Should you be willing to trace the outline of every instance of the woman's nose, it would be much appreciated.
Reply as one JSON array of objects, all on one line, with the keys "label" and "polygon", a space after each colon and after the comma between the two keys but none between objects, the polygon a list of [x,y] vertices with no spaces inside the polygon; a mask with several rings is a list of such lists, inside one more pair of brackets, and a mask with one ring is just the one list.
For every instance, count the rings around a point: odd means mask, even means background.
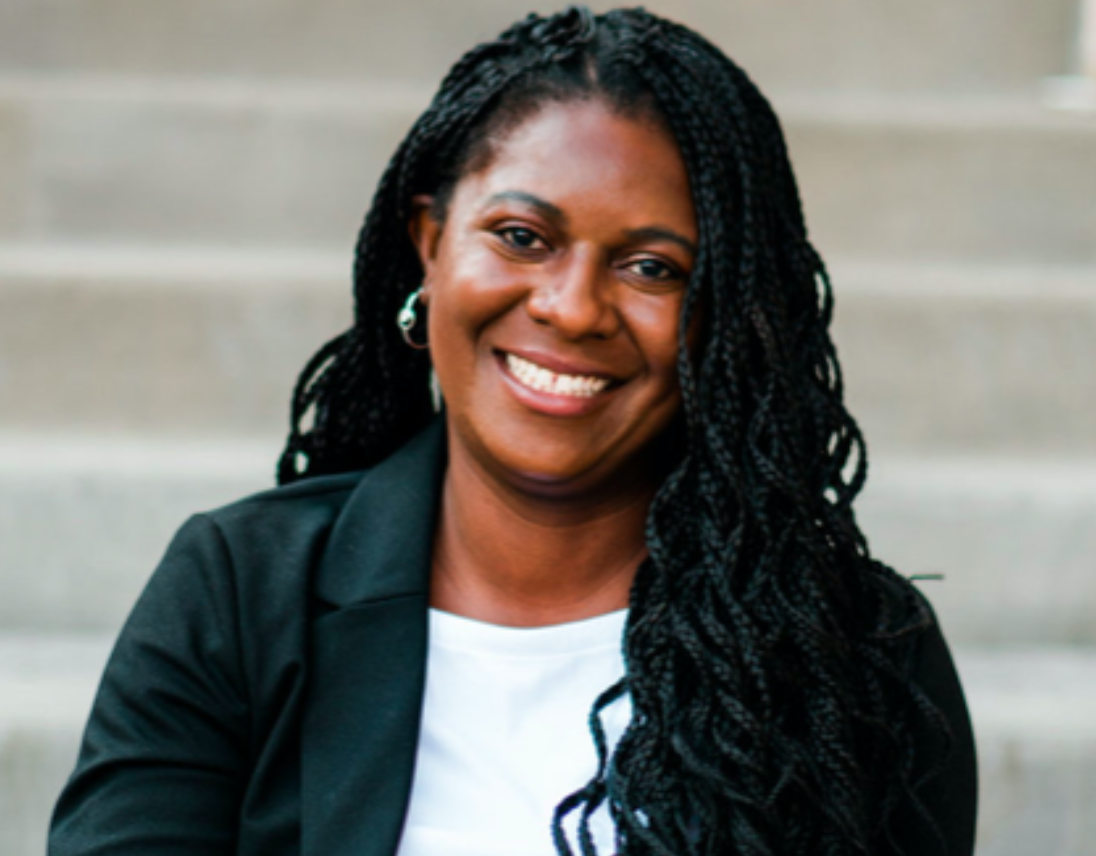
[{"label": "woman's nose", "polygon": [[620,321],[611,296],[611,273],[600,260],[591,253],[575,255],[559,265],[542,271],[526,303],[528,313],[535,322],[553,326],[562,337],[570,339],[579,339],[588,337],[609,338],[618,330]]}]

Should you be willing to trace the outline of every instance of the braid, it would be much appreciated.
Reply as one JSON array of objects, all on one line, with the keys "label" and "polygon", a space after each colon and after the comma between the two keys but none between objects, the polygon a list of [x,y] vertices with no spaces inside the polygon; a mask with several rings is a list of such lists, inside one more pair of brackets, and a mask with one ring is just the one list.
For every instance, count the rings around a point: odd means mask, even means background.
[{"label": "braid", "polygon": [[[674,136],[688,173],[699,230],[699,250],[683,302],[679,340],[699,324],[700,342],[677,357],[684,418],[670,437],[675,464],[651,503],[646,530],[648,557],[637,570],[624,639],[625,679],[596,700],[590,719],[599,768],[587,786],[561,800],[552,823],[556,850],[573,854],[562,821],[577,812],[579,853],[596,854],[589,823],[594,810],[607,805],[617,830],[617,850],[624,855],[832,856],[900,852],[889,823],[897,806],[908,803],[934,828],[916,793],[941,768],[950,745],[947,722],[911,676],[917,639],[932,620],[909,584],[871,556],[851,507],[868,473],[865,440],[843,404],[843,379],[829,330],[833,309],[832,284],[809,239],[779,120],[747,75],[697,33],[639,10],[617,10],[598,17],[574,8],[546,19],[532,15],[459,59],[386,168],[358,240],[354,263],[355,325],[323,347],[304,368],[293,395],[290,434],[277,471],[281,482],[374,465],[430,420],[429,359],[403,345],[392,319],[422,278],[421,264],[405,232],[413,196],[431,193],[438,218],[461,177],[490,162],[497,141],[547,102],[598,98],[620,113],[654,119]],[[599,714],[627,691],[635,714],[614,752],[609,754]]]}]

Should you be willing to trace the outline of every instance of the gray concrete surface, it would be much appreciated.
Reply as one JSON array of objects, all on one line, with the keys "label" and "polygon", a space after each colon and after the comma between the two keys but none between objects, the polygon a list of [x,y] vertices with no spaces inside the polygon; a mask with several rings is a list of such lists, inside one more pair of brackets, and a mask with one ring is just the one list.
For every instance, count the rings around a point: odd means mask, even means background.
[{"label": "gray concrete surface", "polygon": [[[111,637],[182,519],[270,484],[284,429],[288,391],[305,357],[347,321],[350,248],[382,164],[449,62],[528,8],[516,0],[202,0],[168,5],[137,0],[7,0],[0,5],[0,854],[39,855],[50,805],[75,757],[79,733]],[[736,56],[773,99],[787,128],[814,239],[834,271],[838,290],[836,334],[852,406],[872,443],[871,474],[859,515],[876,554],[907,574],[945,573],[945,582],[923,582],[957,651],[978,731],[983,779],[979,856],[1088,856],[1096,831],[1096,434],[1096,113],[1048,111],[1039,101],[1043,78],[1068,71],[1077,0],[657,0],[649,5],[695,25]]]},{"label": "gray concrete surface", "polygon": [[809,226],[818,245],[831,254],[876,260],[921,262],[951,259],[969,262],[1079,264],[1096,262],[1096,179],[1096,115],[1056,113],[1028,104],[905,100],[859,105],[788,99],[782,109],[790,150],[804,195]]},{"label": "gray concrete surface", "polygon": [[[0,10],[0,68],[51,72],[60,70],[90,73],[344,78],[387,77],[436,81],[464,48],[493,35],[530,10],[550,11],[565,4],[522,0],[417,0],[403,4],[387,0],[262,0],[197,0],[172,6],[129,0],[79,4],[60,0],[8,0]],[[769,88],[816,92],[833,91],[903,93],[933,90],[951,93],[1030,91],[1038,77],[1069,71],[1070,34],[1077,15],[1074,0],[926,0],[916,4],[895,0],[745,0],[733,3],[704,0],[652,0],[646,7],[691,25],[717,42]],[[601,10],[617,4],[602,1],[589,4]]]},{"label": "gray concrete surface", "polygon": [[353,318],[349,254],[317,257],[274,250],[250,255],[197,250],[169,252],[90,252],[54,247],[21,252],[0,250],[0,397],[19,405],[6,408],[1,421],[7,430],[105,434],[113,432],[194,438],[279,433],[288,428],[288,401],[299,370],[322,344],[349,326]]},{"label": "gray concrete surface", "polygon": [[97,441],[78,437],[59,440],[8,436],[0,440],[0,556],[0,629],[33,632],[116,632],[174,533],[191,513],[217,507],[273,485],[280,438],[275,436],[263,441],[159,441],[136,437]]},{"label": "gray concrete surface", "polygon": [[[1096,461],[991,457],[954,459],[881,455],[873,459],[868,488],[861,499],[859,517],[876,555],[906,575],[945,574],[945,582],[922,582],[950,636],[962,644],[1096,644],[1092,605],[1096,600],[1096,574],[1091,573],[1096,538]],[[7,436],[0,442],[0,591],[0,627],[28,632],[36,630],[113,632],[117,627],[178,526],[195,510],[211,508],[271,486],[281,438],[273,435],[262,441],[152,441],[129,437],[106,440]]]},{"label": "gray concrete surface", "polygon": [[833,264],[836,300],[834,334],[847,385],[847,402],[876,452],[1037,456],[1092,455],[1096,450],[1096,383],[1092,382],[1096,358],[1096,266],[994,264],[965,266]]},{"label": "gray concrete surface", "polygon": [[6,631],[0,634],[0,813],[0,852],[7,856],[41,856],[45,851],[46,830],[52,807],[75,762],[82,731],[112,640],[105,636],[16,635]]},{"label": "gray concrete surface", "polygon": [[[258,252],[191,250],[88,249],[62,245],[18,248],[0,245],[0,397],[19,403],[3,413],[3,428],[10,431],[154,433],[179,437],[267,434],[285,425],[288,395],[298,370],[318,346],[351,323],[351,291],[348,253]],[[880,265],[835,262],[831,265],[837,298],[835,334],[846,377],[849,406],[877,451],[1037,455],[1096,454],[1096,384],[1088,382],[1096,359],[1096,266]]]},{"label": "gray concrete surface", "polygon": [[[15,188],[0,222],[0,240],[11,242],[107,243],[131,242],[261,247],[280,244],[331,249],[350,246],[384,163],[428,96],[424,88],[287,84],[192,81],[167,86],[141,79],[104,81],[0,78],[0,126],[14,129],[0,177]],[[807,220],[819,245],[831,254],[889,261],[960,260],[965,262],[1096,264],[1096,116],[1049,111],[1024,101],[925,99],[856,101],[844,95],[827,99],[795,97],[777,100],[806,202]]]},{"label": "gray concrete surface", "polygon": [[1096,819],[1091,807],[1096,804],[1096,648],[992,649],[958,649],[956,658],[966,689],[978,739],[981,791],[977,856],[1086,856],[1091,855]]},{"label": "gray concrete surface", "polygon": [[1096,636],[1092,604],[1096,602],[1096,579],[1092,558],[1096,553],[1096,464],[1092,459],[1019,459],[1013,456],[953,459],[880,455],[872,458],[868,487],[859,502],[858,518],[875,554],[905,575],[944,574],[944,581],[924,581],[920,587],[933,601],[949,637],[960,643],[984,645],[1020,643],[1095,644]]},{"label": "gray concrete surface", "polygon": [[[1090,856],[1095,818],[1090,811],[1096,792],[1096,649],[1054,648],[958,649],[955,653],[976,727],[981,781],[981,808],[978,856]],[[74,763],[77,741],[111,642],[106,636],[33,636],[0,634],[0,697],[10,701],[0,708],[0,805],[4,806],[5,823],[0,825],[0,851],[7,856],[30,856],[43,852],[46,825],[53,802]]]},{"label": "gray concrete surface", "polygon": [[195,81],[162,84],[140,79],[93,81],[81,78],[46,79],[0,78],[0,128],[12,127],[15,138],[7,154],[16,160],[0,167],[18,193],[5,202],[8,241],[159,242],[225,246],[315,245],[342,248],[351,245],[383,165],[430,94],[421,88],[407,87],[408,94],[367,85],[353,88],[316,84],[312,86]]}]

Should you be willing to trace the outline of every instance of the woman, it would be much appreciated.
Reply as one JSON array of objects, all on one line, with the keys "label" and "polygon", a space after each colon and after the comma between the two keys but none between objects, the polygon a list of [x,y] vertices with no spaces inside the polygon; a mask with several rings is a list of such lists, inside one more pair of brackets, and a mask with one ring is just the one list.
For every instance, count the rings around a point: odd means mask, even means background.
[{"label": "woman", "polygon": [[[695,33],[641,11],[570,11],[546,19],[531,17],[461,58],[391,161],[361,234],[355,267],[356,324],[317,353],[299,380],[278,489],[190,521],[178,535],[124,630],[101,686],[77,770],[57,806],[51,854],[614,854],[971,854],[975,799],[974,751],[961,690],[930,609],[907,581],[871,558],[850,508],[866,473],[862,439],[842,404],[840,373],[827,331],[832,305],[826,272],[807,237],[777,118],[741,70]],[[430,372],[445,405],[435,417]]]}]

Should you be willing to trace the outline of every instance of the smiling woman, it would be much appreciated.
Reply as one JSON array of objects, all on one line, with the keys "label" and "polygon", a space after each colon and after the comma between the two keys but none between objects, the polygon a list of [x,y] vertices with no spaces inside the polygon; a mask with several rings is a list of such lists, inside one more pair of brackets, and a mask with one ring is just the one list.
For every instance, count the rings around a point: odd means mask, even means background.
[{"label": "smiling woman", "polygon": [[[848,856],[969,856],[974,843],[974,749],[961,689],[930,607],[906,580],[870,556],[850,507],[865,478],[864,442],[842,402],[840,372],[827,330],[833,303],[824,266],[809,243],[777,118],[743,72],[697,34],[644,12],[571,10],[549,18],[532,16],[461,58],[391,161],[361,233],[355,269],[356,324],[319,351],[300,376],[278,489],[194,519],[180,532],[131,617],[106,672],[78,766],[55,812],[51,854],[546,855],[550,854]],[[432,406],[432,371],[443,404]]]},{"label": "smiling woman", "polygon": [[428,308],[431,350],[447,406],[451,461],[513,482],[517,494],[545,489],[558,496],[588,494],[592,489],[630,498],[643,458],[681,406],[677,376],[678,322],[687,276],[693,265],[696,227],[685,168],[672,137],[656,125],[617,115],[602,101],[552,104],[533,114],[498,144],[489,165],[460,181],[441,219],[434,215],[433,199],[419,196],[413,228],[425,272],[421,301]]}]

